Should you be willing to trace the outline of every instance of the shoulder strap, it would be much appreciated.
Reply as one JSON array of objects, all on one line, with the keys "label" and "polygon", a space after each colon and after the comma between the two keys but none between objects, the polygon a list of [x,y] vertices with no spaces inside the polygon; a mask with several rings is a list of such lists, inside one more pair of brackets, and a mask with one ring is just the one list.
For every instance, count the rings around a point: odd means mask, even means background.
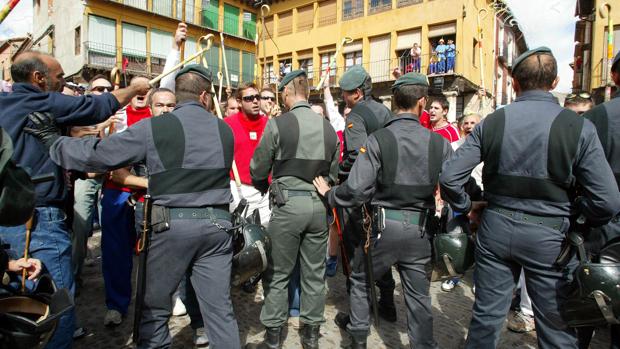
[{"label": "shoulder strap", "polygon": [[590,111],[584,116],[590,120],[594,124],[597,131],[598,136],[607,159],[611,158],[610,157],[610,151],[608,148],[609,121],[608,120],[607,110],[604,104],[597,106]]},{"label": "shoulder strap", "polygon": [[503,138],[505,123],[505,110],[502,108],[487,116],[484,121],[482,127],[482,158],[485,164],[483,170],[484,173],[497,173],[499,165],[499,155]]},{"label": "shoulder strap", "polygon": [[381,127],[376,117],[373,112],[369,107],[362,103],[358,103],[352,108],[352,112],[356,113],[362,117],[366,129],[367,135],[371,134]]},{"label": "shoulder strap", "polygon": [[445,140],[442,136],[432,131],[429,141],[428,158],[429,174],[429,178],[431,182],[435,185],[437,183],[441,169],[443,158],[443,151]]},{"label": "shoulder strap", "polygon": [[296,157],[300,134],[299,123],[294,113],[289,111],[275,118],[276,126],[278,127],[278,131],[280,142],[281,159],[292,159]]},{"label": "shoulder strap", "polygon": [[575,158],[580,136],[582,131],[584,119],[572,111],[565,109],[554,119],[550,129],[548,149],[547,164],[549,176],[552,179],[562,183],[568,184],[572,176],[572,169]]},{"label": "shoulder strap", "polygon": [[164,168],[166,169],[181,168],[185,155],[185,133],[182,125],[179,119],[173,112],[166,113],[158,117],[150,118],[154,144]]},{"label": "shoulder strap", "polygon": [[388,128],[382,128],[373,133],[373,135],[376,139],[378,143],[381,156],[381,184],[386,185],[394,184],[396,175],[398,159],[398,148],[396,139],[393,133]]}]

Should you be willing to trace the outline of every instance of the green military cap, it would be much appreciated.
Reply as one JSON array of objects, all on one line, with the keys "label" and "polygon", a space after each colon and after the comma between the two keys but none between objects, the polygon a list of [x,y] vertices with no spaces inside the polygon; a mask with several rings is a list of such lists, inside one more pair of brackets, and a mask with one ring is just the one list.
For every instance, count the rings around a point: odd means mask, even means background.
[{"label": "green military cap", "polygon": [[512,72],[516,71],[517,68],[519,64],[520,64],[526,59],[531,56],[535,54],[539,54],[544,53],[548,54],[553,55],[551,49],[545,46],[541,46],[527,51],[525,52],[515,59],[513,63],[511,68]]},{"label": "green military cap", "polygon": [[428,79],[426,75],[414,72],[409,73],[405,74],[398,78],[392,86],[392,91],[397,88],[402,87],[400,86],[415,85],[424,86],[428,87],[429,85]]},{"label": "green military cap", "polygon": [[339,81],[340,88],[345,91],[352,91],[362,86],[364,82],[369,76],[363,67],[359,65],[354,65],[347,70],[343,75]]},{"label": "green military cap", "polygon": [[200,64],[190,64],[186,65],[181,69],[179,71],[176,75],[176,79],[177,78],[187,73],[191,72],[200,76],[201,76],[206,79],[210,82],[212,81],[212,75],[211,71],[202,65]]},{"label": "green military cap", "polygon": [[294,79],[300,76],[306,76],[307,74],[305,70],[295,70],[285,75],[284,77],[278,86],[278,91],[283,91],[285,86],[289,83]]},{"label": "green military cap", "polygon": [[620,51],[619,51],[614,58],[612,62],[612,66],[611,71],[613,72],[620,68],[618,65],[619,65],[620,59]]}]

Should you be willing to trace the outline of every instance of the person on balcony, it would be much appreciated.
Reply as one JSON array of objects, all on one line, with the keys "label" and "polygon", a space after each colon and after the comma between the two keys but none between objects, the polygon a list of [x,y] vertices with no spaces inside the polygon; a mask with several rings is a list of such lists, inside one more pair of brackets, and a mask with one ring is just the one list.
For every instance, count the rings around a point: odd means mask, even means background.
[{"label": "person on balcony", "polygon": [[448,39],[448,43],[446,46],[447,70],[448,73],[454,73],[455,61],[456,50],[455,46],[454,41],[450,39]]},{"label": "person on balcony", "polygon": [[435,50],[437,54],[438,61],[436,67],[436,72],[434,73],[442,74],[446,72],[446,52],[448,48],[448,45],[445,45],[445,41],[442,37],[439,41],[438,45],[436,46]]},{"label": "person on balcony", "polygon": [[411,61],[410,65],[412,66],[412,71],[415,72],[419,73],[420,72],[421,60],[421,48],[418,43],[414,43],[412,48],[410,50]]}]

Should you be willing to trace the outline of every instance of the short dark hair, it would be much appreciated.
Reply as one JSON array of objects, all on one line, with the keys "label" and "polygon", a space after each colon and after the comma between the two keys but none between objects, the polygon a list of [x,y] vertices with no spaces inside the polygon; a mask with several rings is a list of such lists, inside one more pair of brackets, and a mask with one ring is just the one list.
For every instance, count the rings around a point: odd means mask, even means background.
[{"label": "short dark hair", "polygon": [[163,88],[159,87],[161,88],[156,88],[150,91],[147,101],[147,105],[151,105],[153,100],[153,96],[158,93],[170,93],[174,95],[174,92],[171,90],[167,88]]},{"label": "short dark hair", "polygon": [[527,58],[520,64],[517,67],[512,73],[513,78],[517,81],[521,90],[524,91],[539,89],[547,90],[551,90],[554,82],[557,76],[557,62],[553,55],[546,53],[538,53]]},{"label": "short dark hair", "polygon": [[244,82],[240,85],[239,85],[237,90],[236,97],[237,99],[241,99],[243,91],[252,88],[256,90],[258,90],[258,89],[257,85],[253,82]]},{"label": "short dark hair", "polygon": [[206,79],[200,75],[190,72],[177,77],[175,81],[176,87],[176,97],[177,103],[188,101],[199,101],[200,95],[205,91],[209,93],[211,88],[211,83]]},{"label": "short dark hair", "polygon": [[107,81],[111,83],[108,77],[102,74],[97,74],[89,80],[88,85],[89,83],[89,87],[91,87],[93,82],[97,80],[102,79]]},{"label": "short dark hair", "polygon": [[[25,83],[30,82],[30,76],[33,72],[38,71],[42,73],[47,76],[49,72],[49,68],[41,58],[43,54],[38,52],[32,51],[28,51],[19,55],[15,58],[14,62],[11,66],[11,76],[12,80],[16,83]],[[26,57],[20,60],[20,56]]]},{"label": "short dark hair", "polygon": [[428,92],[428,86],[412,85],[406,85],[395,89],[393,93],[395,106],[401,110],[407,110],[415,107],[419,99],[427,96]]},{"label": "short dark hair", "polygon": [[309,96],[308,78],[304,75],[300,75],[289,82],[286,86],[286,87],[290,89],[298,96],[302,96],[307,99]]},{"label": "short dark hair", "polygon": [[443,110],[449,110],[449,103],[446,98],[442,96],[437,96],[439,97],[434,97],[432,101],[431,100],[431,104],[436,102],[440,104]]}]

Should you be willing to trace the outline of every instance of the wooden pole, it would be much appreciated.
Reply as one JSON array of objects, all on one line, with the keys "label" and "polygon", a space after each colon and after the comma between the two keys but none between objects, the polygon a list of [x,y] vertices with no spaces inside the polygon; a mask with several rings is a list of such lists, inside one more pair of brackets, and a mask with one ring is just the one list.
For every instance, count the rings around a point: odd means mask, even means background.
[{"label": "wooden pole", "polygon": [[607,18],[608,21],[607,26],[608,30],[607,43],[607,71],[605,93],[604,100],[608,102],[611,98],[611,92],[613,85],[612,74],[611,70],[614,56],[613,52],[614,48],[614,33],[613,20],[611,14],[611,5],[606,2],[600,6],[599,11],[600,15],[603,19]]},{"label": "wooden pole", "polygon": [[481,106],[480,110],[482,110],[485,104],[486,96],[485,80],[484,76],[485,72],[484,67],[483,42],[483,32],[482,21],[486,18],[488,14],[488,9],[483,8],[478,11],[477,19],[478,31],[478,43],[480,66],[480,82],[483,93],[480,99],[481,101]]},{"label": "wooden pole", "polygon": [[264,80],[267,75],[267,84],[270,85],[270,77],[266,69],[266,55],[265,36],[266,28],[265,19],[265,15],[270,12],[270,8],[267,4],[263,4],[260,9],[261,15],[261,19],[262,27],[261,34],[263,54],[263,65],[261,83],[260,85],[262,90],[265,82]]},{"label": "wooden pole", "polygon": [[[33,213],[26,223],[25,227],[26,229],[26,237],[24,253],[24,258],[27,263],[29,256],[29,249],[31,238],[31,233],[33,225],[34,219],[34,213]],[[22,272],[22,282],[21,287],[22,293],[25,293],[26,291],[27,269],[23,269]]]},{"label": "wooden pole", "polygon": [[[184,24],[186,21],[186,0],[182,0],[182,13],[181,20]],[[183,40],[182,44],[181,42],[180,53],[180,60],[182,61],[184,60],[185,46],[185,40]]]}]

